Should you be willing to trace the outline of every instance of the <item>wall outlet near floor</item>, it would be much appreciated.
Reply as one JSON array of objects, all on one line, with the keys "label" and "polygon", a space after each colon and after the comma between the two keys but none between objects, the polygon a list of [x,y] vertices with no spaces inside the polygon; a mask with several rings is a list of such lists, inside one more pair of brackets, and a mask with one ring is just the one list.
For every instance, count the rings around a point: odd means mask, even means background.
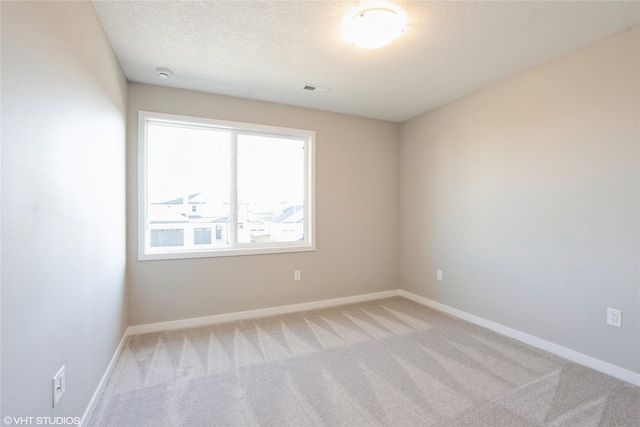
[{"label": "wall outlet near floor", "polygon": [[64,393],[66,389],[66,383],[65,366],[63,365],[56,375],[53,377],[52,384],[52,406],[56,405],[61,397]]},{"label": "wall outlet near floor", "polygon": [[437,270],[437,280],[439,281],[443,281],[443,271],[441,270]]},{"label": "wall outlet near floor", "polygon": [[619,310],[611,308],[607,308],[607,324],[610,325],[617,327],[621,327],[621,310]]},{"label": "wall outlet near floor", "polygon": [[294,281],[301,281],[301,271],[299,270],[295,270],[294,273]]}]

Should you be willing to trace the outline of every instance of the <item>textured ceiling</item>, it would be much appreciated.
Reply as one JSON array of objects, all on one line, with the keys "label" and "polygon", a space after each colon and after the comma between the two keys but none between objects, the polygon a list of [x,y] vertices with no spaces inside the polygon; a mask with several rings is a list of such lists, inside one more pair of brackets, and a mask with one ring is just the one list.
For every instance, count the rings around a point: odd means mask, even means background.
[{"label": "textured ceiling", "polygon": [[[589,2],[559,1],[395,2],[408,16],[408,27],[400,38],[386,47],[375,50],[361,49],[342,41],[340,27],[345,16],[352,16],[363,2],[327,1],[98,1],[94,4],[127,78],[131,81],[176,87],[332,111],[400,122],[505,78],[577,49],[640,22],[640,2],[593,1]],[[156,67],[167,67],[175,73],[171,80],[159,80],[155,74]],[[305,83],[331,88],[328,94],[301,90]]]}]

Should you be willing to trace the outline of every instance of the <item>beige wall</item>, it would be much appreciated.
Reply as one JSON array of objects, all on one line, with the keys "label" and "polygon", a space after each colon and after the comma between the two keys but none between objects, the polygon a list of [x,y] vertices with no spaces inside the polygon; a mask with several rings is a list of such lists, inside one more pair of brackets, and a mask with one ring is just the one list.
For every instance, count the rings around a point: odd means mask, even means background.
[{"label": "beige wall", "polygon": [[[403,289],[591,356],[640,373],[639,176],[640,107],[639,30],[637,26],[403,123],[400,129],[400,281]],[[623,329],[606,326],[606,307],[622,309]],[[444,282],[436,282],[436,269],[444,270]]]},{"label": "beige wall", "polygon": [[[2,130],[1,339],[2,416],[21,417],[81,417],[127,327],[125,288],[125,134],[126,81],[95,12],[90,2],[4,2],[0,2],[2,22],[1,67],[2,90],[1,111]],[[67,389],[55,409],[51,408],[52,378],[62,365],[66,365]]]},{"label": "beige wall", "polygon": [[[289,106],[149,85],[132,83],[129,87],[128,120],[128,274],[130,289],[130,313],[132,325],[152,323],[350,296],[398,288],[397,275],[397,203],[398,125],[393,123]],[[316,252],[162,261],[137,261],[137,114],[138,110],[196,116],[312,130],[316,132],[316,214],[317,248]],[[302,282],[293,282],[293,270],[302,270]]]}]

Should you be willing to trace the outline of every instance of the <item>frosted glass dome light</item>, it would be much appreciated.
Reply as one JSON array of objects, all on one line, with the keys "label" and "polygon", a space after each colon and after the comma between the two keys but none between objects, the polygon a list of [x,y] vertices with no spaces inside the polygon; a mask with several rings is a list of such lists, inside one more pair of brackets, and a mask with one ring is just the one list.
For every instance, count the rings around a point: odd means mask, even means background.
[{"label": "frosted glass dome light", "polygon": [[347,23],[346,34],[347,38],[357,46],[370,49],[374,49],[382,47],[390,43],[402,34],[405,25],[404,18],[397,13],[389,9],[383,8],[374,8],[361,11],[357,14]]}]

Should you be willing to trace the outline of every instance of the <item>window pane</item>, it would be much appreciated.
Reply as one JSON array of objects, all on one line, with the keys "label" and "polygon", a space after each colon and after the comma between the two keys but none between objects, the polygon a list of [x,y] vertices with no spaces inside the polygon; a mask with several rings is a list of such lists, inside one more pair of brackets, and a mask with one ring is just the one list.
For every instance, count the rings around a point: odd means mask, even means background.
[{"label": "window pane", "polygon": [[[226,246],[228,242],[228,229],[230,206],[230,132],[193,127],[186,127],[168,124],[149,123],[147,131],[147,157],[148,225],[151,247],[171,246],[174,252],[179,245],[184,250],[194,249],[196,244],[199,248],[206,246]],[[178,230],[167,230],[178,226],[183,234],[180,239],[176,237],[168,240],[158,237]],[[220,232],[213,240],[211,229],[219,227]]]},{"label": "window pane", "polygon": [[237,144],[238,158],[238,243],[291,242],[304,240],[305,184],[305,154],[303,141],[274,137],[251,135],[239,135]]}]

